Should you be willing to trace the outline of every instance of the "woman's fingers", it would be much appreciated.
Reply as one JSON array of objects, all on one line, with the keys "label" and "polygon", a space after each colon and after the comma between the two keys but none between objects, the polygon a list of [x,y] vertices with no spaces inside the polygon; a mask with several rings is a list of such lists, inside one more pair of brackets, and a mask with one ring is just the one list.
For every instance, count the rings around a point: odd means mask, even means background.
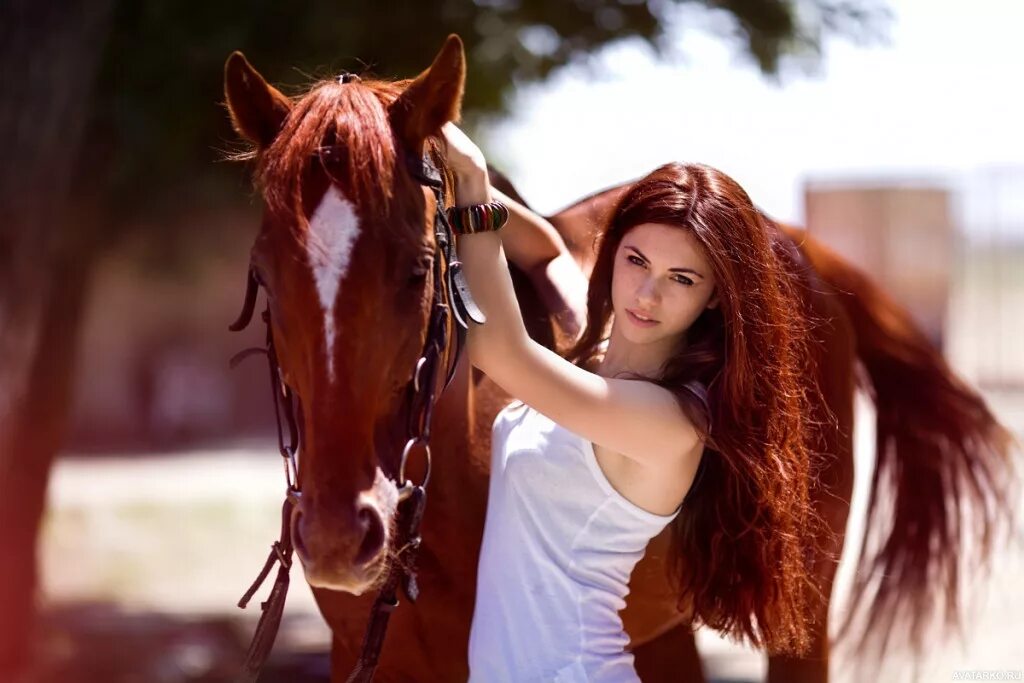
[{"label": "woman's fingers", "polygon": [[483,154],[477,145],[459,128],[455,124],[448,122],[442,128],[442,136],[444,140],[446,156],[452,169],[455,173],[474,171],[486,168],[486,163]]},{"label": "woman's fingers", "polygon": [[556,322],[563,331],[575,341],[580,335],[586,323],[586,309],[587,291],[589,283],[573,257],[566,251],[557,257],[541,264],[528,273],[548,309],[553,312]]},{"label": "woman's fingers", "polygon": [[552,276],[563,293],[563,297],[565,301],[565,321],[564,328],[574,340],[578,338],[586,324],[587,316],[587,299],[589,282],[571,254],[566,253],[556,258],[553,264]]}]

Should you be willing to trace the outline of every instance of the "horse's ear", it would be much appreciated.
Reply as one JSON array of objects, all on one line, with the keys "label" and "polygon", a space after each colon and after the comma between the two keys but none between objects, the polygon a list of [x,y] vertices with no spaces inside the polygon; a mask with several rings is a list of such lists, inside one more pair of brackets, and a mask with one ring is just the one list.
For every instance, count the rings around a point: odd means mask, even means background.
[{"label": "horse's ear", "polygon": [[389,109],[395,131],[402,139],[408,149],[421,152],[424,140],[430,135],[439,134],[442,126],[449,121],[459,121],[466,73],[463,43],[457,35],[450,34],[430,67],[419,75],[394,102]]},{"label": "horse's ear", "polygon": [[225,97],[235,130],[241,135],[262,148],[268,146],[276,136],[291,108],[290,100],[267,82],[250,64],[241,52],[235,51],[229,57],[225,65]]}]

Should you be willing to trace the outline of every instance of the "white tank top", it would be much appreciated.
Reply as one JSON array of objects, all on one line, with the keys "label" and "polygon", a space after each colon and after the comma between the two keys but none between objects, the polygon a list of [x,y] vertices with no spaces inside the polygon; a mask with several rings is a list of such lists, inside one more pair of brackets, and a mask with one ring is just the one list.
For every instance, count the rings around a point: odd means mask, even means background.
[{"label": "white tank top", "polygon": [[651,540],[680,512],[665,516],[643,510],[616,491],[600,469],[591,442],[561,426],[517,400],[499,412],[492,426],[491,476],[469,649],[470,682],[475,683],[585,682],[600,683],[638,681],[619,611],[624,607],[630,575]]}]

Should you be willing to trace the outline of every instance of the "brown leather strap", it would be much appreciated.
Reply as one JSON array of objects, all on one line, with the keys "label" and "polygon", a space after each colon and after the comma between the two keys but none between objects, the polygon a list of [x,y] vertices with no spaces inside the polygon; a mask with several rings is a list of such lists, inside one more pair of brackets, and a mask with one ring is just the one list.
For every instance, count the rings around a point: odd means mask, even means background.
[{"label": "brown leather strap", "polygon": [[292,549],[290,527],[290,520],[294,503],[290,497],[283,502],[280,539],[272,545],[272,549],[264,566],[254,582],[239,601],[238,606],[244,609],[253,595],[266,578],[275,562],[280,566],[268,599],[261,604],[262,612],[248,650],[241,674],[236,679],[237,683],[254,683],[271,650],[279,629],[290,581],[289,572],[292,561]]},{"label": "brown leather strap", "polygon": [[416,580],[415,559],[420,544],[419,527],[426,501],[426,492],[422,486],[415,486],[408,497],[400,502],[398,526],[399,534],[397,540],[399,549],[389,569],[389,574],[372,608],[359,659],[346,683],[366,683],[371,681],[378,665],[390,616],[399,603],[396,590],[401,583],[409,601],[414,603],[419,594]]}]

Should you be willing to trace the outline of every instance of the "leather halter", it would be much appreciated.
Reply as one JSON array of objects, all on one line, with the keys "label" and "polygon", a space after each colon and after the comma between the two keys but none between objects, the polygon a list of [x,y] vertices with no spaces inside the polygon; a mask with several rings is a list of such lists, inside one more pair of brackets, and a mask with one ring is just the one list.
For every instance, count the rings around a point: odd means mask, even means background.
[{"label": "leather halter", "polygon": [[[391,612],[398,605],[397,590],[399,583],[410,602],[415,602],[419,592],[416,577],[415,559],[420,542],[419,527],[423,514],[431,466],[429,442],[432,413],[437,400],[438,371],[442,358],[447,368],[441,392],[451,383],[464,347],[469,319],[483,325],[485,317],[471,297],[455,251],[455,238],[444,209],[444,179],[428,155],[420,159],[409,154],[404,161],[411,176],[434,193],[436,201],[434,224],[436,250],[433,266],[433,301],[425,344],[407,388],[406,397],[408,439],[401,455],[398,471],[389,474],[399,488],[395,544],[398,551],[370,613],[360,657],[348,681],[352,683],[369,681],[373,678]],[[287,592],[292,561],[291,515],[302,494],[298,476],[300,437],[297,415],[298,399],[283,379],[274,348],[269,303],[262,316],[266,326],[266,347],[246,349],[231,359],[232,368],[253,353],[265,353],[268,358],[279,448],[285,464],[286,489],[279,540],[273,543],[263,569],[237,604],[243,609],[277,562],[280,566],[268,599],[261,604],[262,611],[238,682],[254,683],[269,654],[279,627]],[[254,268],[250,267],[243,310],[229,329],[237,332],[250,323],[261,283]],[[411,451],[418,445],[424,449],[426,468],[423,481],[417,485],[405,478],[406,466]],[[288,429],[287,441],[282,426],[282,413]]]}]

